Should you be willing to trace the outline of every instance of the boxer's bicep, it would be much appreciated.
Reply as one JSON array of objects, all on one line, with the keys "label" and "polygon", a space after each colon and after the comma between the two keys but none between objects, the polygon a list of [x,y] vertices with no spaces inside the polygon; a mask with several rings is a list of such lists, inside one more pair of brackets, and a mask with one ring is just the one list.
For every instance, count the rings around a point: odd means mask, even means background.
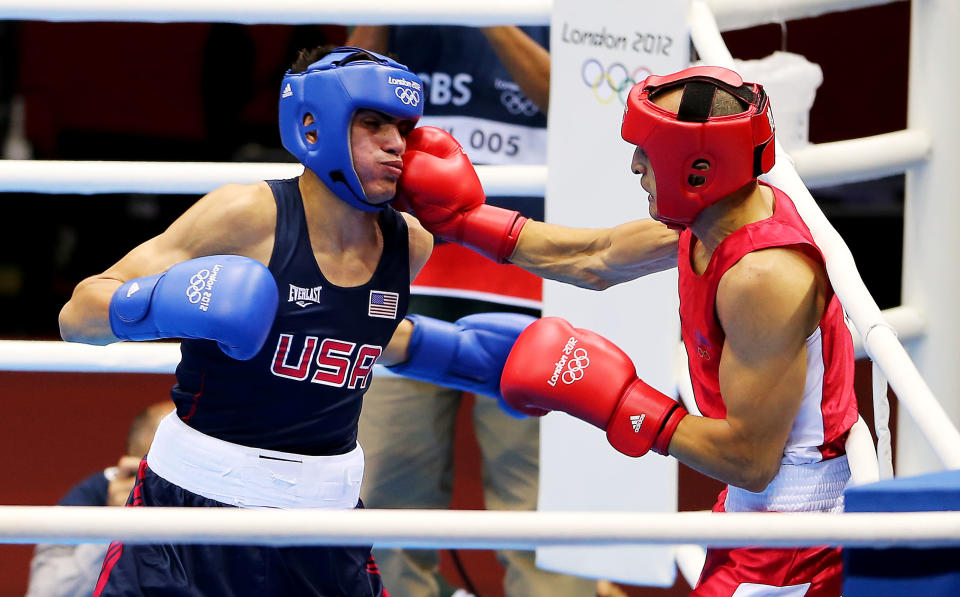
[{"label": "boxer's bicep", "polygon": [[727,411],[727,422],[734,435],[731,439],[759,478],[771,479],[779,469],[785,446],[802,401],[806,380],[806,341],[815,311],[817,286],[813,273],[804,263],[794,260],[786,250],[750,254],[726,274],[718,289],[716,310],[726,336],[721,355],[719,374],[720,391]]},{"label": "boxer's bicep", "polygon": [[218,254],[231,254],[245,256],[267,265],[272,251],[276,224],[276,204],[269,186],[264,182],[244,185],[238,184],[225,185],[213,191],[199,200],[171,224],[150,246],[152,254],[147,258],[167,262],[172,258],[178,259],[169,263],[166,267],[188,259]]},{"label": "boxer's bicep", "polygon": [[409,319],[405,319],[400,322],[391,339],[378,360],[379,364],[388,366],[397,364],[406,361],[408,357],[410,341],[414,327],[412,323]]},{"label": "boxer's bicep", "polygon": [[124,283],[129,280],[162,272],[178,261],[175,254],[166,255],[157,247],[162,244],[159,237],[155,237],[136,247],[104,272],[90,276],[77,284],[70,299],[61,310],[59,317],[60,336],[65,340],[97,344],[105,344],[117,341],[111,329],[109,321],[109,305],[114,292]]},{"label": "boxer's bicep", "polygon": [[267,263],[272,249],[276,210],[269,188],[265,183],[250,185],[227,185],[213,191],[199,200],[172,223],[163,233],[138,245],[105,271],[82,280],[75,288],[70,300],[61,311],[59,319],[61,335],[64,339],[101,344],[117,341],[110,328],[108,316],[109,303],[115,290],[128,280],[152,275],[165,271],[175,264],[197,257],[216,254],[234,254],[246,256]]}]

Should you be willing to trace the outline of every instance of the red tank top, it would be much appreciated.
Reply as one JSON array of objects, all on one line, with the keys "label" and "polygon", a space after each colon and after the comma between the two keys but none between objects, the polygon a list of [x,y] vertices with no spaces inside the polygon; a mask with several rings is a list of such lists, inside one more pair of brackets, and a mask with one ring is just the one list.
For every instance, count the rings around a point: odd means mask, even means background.
[{"label": "red tank top", "polygon": [[[749,224],[729,235],[715,250],[705,271],[699,276],[692,269],[691,253],[696,240],[689,228],[680,235],[678,258],[681,331],[688,358],[690,374],[697,404],[703,415],[712,418],[725,418],[726,411],[719,385],[719,363],[725,335],[715,314],[716,292],[722,276],[745,255],[756,250],[774,247],[793,247],[822,262],[824,258],[789,197],[778,189],[771,187],[775,195],[774,213],[770,218]],[[832,288],[828,286],[827,303],[818,327],[807,339],[807,375],[802,404],[784,450],[783,463],[795,464],[815,462],[845,453],[844,444],[847,433],[858,417],[854,387],[854,357],[851,335],[845,323],[843,309]]]}]

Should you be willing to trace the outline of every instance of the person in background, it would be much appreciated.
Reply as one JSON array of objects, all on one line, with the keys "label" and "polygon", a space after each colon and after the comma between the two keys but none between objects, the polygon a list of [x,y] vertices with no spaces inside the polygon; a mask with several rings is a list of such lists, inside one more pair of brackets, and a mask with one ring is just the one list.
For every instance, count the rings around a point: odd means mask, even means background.
[{"label": "person in background", "polygon": [[[140,462],[145,457],[161,419],[173,410],[175,406],[168,400],[150,406],[134,418],[128,433],[125,451],[116,465],[94,473],[71,488],[57,504],[63,506],[124,506],[133,487]],[[30,575],[26,597],[89,597],[93,593],[107,547],[99,544],[38,544],[30,565]]]}]

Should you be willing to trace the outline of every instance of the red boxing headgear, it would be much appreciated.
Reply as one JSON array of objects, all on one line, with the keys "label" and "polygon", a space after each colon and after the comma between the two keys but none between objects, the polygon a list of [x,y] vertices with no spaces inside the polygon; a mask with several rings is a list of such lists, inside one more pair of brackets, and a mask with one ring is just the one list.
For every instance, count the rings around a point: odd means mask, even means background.
[{"label": "red boxing headgear", "polygon": [[[774,165],[774,123],[769,101],[760,84],[744,83],[736,72],[713,65],[688,68],[667,76],[650,76],[632,88],[625,106],[621,134],[623,139],[642,148],[650,161],[655,175],[658,219],[672,228],[688,227],[702,210],[747,184]],[[745,111],[727,116],[709,116],[717,88],[726,91],[748,104]],[[684,91],[677,114],[652,103],[649,97],[658,91],[681,87]]]}]

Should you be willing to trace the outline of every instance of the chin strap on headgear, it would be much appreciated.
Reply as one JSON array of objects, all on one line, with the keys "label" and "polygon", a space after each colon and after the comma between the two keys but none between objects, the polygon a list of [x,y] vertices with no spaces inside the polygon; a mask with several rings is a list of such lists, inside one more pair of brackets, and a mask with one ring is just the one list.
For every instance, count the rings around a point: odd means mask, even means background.
[{"label": "chin strap on headgear", "polygon": [[[701,211],[737,190],[771,169],[775,161],[774,123],[769,100],[761,85],[744,82],[736,72],[721,67],[701,66],[688,68],[667,76],[649,76],[631,89],[624,111],[621,134],[623,139],[642,148],[648,157],[655,176],[658,219],[672,228],[688,227]],[[724,116],[709,115],[717,89],[731,93],[747,106],[744,111]],[[664,109],[649,99],[659,91],[683,87],[683,94],[677,113]]]},{"label": "chin strap on headgear", "polygon": [[[284,147],[322,180],[333,193],[350,205],[365,211],[373,212],[386,206],[369,203],[354,168],[350,145],[350,127],[353,114],[360,109],[376,110],[397,119],[416,123],[423,113],[423,82],[406,67],[385,56],[356,47],[341,47],[335,49],[300,73],[287,72],[281,83],[279,105],[279,124],[281,140]],[[308,113],[314,119],[310,125],[303,125]],[[307,133],[316,134],[316,142],[308,141]]]}]

